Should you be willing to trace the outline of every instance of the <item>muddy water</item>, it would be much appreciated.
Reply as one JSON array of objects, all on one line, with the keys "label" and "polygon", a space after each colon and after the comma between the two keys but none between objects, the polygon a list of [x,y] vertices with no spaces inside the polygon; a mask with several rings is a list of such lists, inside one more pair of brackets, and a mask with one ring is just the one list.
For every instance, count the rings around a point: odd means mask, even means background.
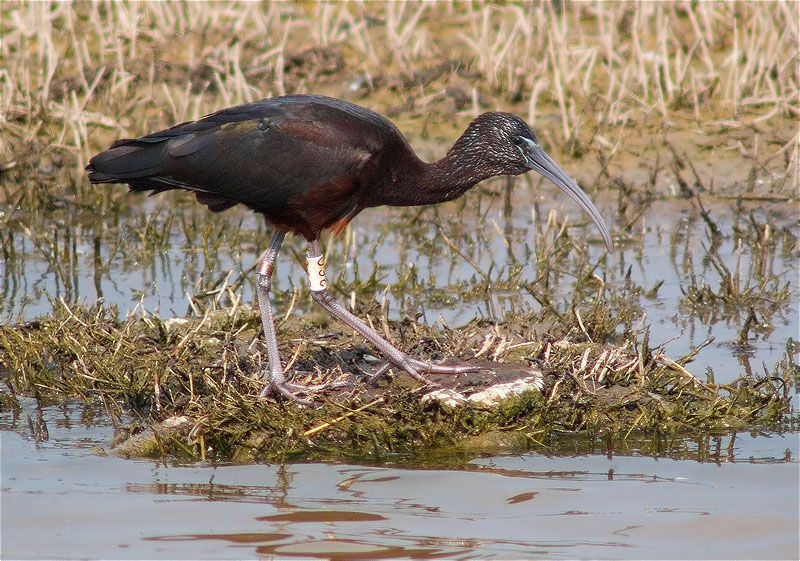
[{"label": "muddy water", "polygon": [[721,441],[721,456],[706,462],[632,456],[594,455],[571,457],[548,457],[537,454],[483,458],[464,463],[459,469],[407,469],[330,464],[294,464],[282,466],[178,466],[97,456],[92,447],[106,445],[113,431],[102,423],[86,426],[87,412],[77,406],[49,407],[40,411],[49,439],[36,441],[30,437],[27,416],[35,420],[39,414],[30,406],[16,420],[7,413],[0,414],[2,433],[2,558],[69,558],[228,559],[257,557],[346,559],[403,558],[553,558],[798,559],[798,436],[739,436]]}]

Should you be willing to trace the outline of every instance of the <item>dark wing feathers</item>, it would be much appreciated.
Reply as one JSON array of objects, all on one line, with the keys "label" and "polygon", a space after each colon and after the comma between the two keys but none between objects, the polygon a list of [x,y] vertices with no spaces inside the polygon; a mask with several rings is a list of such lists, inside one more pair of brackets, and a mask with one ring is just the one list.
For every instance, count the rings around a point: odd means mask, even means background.
[{"label": "dark wing feathers", "polygon": [[218,212],[241,202],[264,214],[270,220],[309,237],[318,235],[319,230],[358,212],[358,189],[369,181],[360,175],[369,159],[381,150],[390,134],[402,138],[391,122],[375,113],[344,101],[318,96],[286,96],[234,107],[139,138],[119,140],[106,151],[92,158],[87,168],[92,183],[128,183],[132,190],[158,192],[176,188],[194,191],[199,202]]},{"label": "dark wing feathers", "polygon": [[163,146],[159,144],[147,144],[141,145],[138,140],[133,140],[126,143],[122,140],[108,150],[92,158],[87,169],[90,179],[93,183],[106,182],[110,180],[117,180],[114,182],[125,182],[130,179],[137,179],[159,174],[163,164],[162,160]]}]

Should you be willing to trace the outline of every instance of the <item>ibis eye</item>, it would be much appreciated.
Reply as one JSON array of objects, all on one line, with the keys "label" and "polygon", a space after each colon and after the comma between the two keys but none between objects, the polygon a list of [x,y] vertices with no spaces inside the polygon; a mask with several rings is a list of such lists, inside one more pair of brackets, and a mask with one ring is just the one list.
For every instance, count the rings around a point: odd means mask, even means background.
[{"label": "ibis eye", "polygon": [[528,143],[529,141],[524,137],[520,136],[515,136],[512,141],[519,152],[523,157],[526,157],[530,150]]},{"label": "ibis eye", "polygon": [[522,136],[515,137],[515,142],[519,146],[523,147],[528,152],[532,152],[535,148],[539,148],[538,142],[529,138]]}]

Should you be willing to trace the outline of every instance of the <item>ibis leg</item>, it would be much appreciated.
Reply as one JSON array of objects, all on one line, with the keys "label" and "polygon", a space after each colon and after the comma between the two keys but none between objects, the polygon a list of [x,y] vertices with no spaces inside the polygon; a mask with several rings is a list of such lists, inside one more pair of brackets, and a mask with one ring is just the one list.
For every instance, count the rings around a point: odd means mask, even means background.
[{"label": "ibis leg", "polygon": [[294,394],[293,391],[307,392],[321,390],[331,385],[321,385],[305,386],[287,381],[282,366],[278,346],[272,309],[270,301],[271,278],[278,253],[285,236],[285,232],[277,232],[273,237],[266,253],[257,270],[256,279],[257,297],[262,320],[263,332],[269,363],[268,382],[261,394],[262,398],[272,393],[277,393],[286,398],[301,405],[313,407],[313,402],[301,398]]},{"label": "ibis leg", "polygon": [[417,360],[404,353],[385,340],[381,335],[362,320],[351,313],[333,297],[327,289],[327,279],[325,279],[324,264],[319,240],[315,240],[310,243],[308,256],[309,276],[312,298],[332,315],[352,328],[359,333],[394,364],[404,370],[415,379],[426,384],[435,385],[422,373],[458,374],[477,371],[475,367],[463,366],[437,365]]},{"label": "ibis leg", "polygon": [[285,232],[279,231],[274,234],[268,249],[258,267],[256,274],[256,284],[257,296],[262,322],[264,341],[266,346],[269,363],[269,379],[272,384],[281,384],[285,383],[278,346],[272,308],[270,300],[271,280],[277,256],[285,236]]}]

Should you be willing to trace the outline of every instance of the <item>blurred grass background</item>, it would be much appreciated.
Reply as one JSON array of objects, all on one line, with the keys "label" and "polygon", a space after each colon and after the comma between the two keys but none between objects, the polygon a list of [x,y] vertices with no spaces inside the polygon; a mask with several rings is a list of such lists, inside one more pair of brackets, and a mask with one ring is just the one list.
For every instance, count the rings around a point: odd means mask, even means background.
[{"label": "blurred grass background", "polygon": [[786,2],[547,2],[525,3],[438,2],[250,3],[204,2],[5,2],[0,17],[0,166],[6,170],[22,164],[42,147],[61,152],[78,171],[92,154],[118,137],[140,135],[232,105],[281,94],[311,92],[346,98],[387,114],[409,135],[452,137],[474,114],[493,109],[511,110],[529,119],[550,146],[578,157],[592,151],[613,157],[624,140],[650,133],[691,129],[708,136],[735,131],[732,150],[769,152],[774,167],[796,181],[798,141],[798,5]]}]

